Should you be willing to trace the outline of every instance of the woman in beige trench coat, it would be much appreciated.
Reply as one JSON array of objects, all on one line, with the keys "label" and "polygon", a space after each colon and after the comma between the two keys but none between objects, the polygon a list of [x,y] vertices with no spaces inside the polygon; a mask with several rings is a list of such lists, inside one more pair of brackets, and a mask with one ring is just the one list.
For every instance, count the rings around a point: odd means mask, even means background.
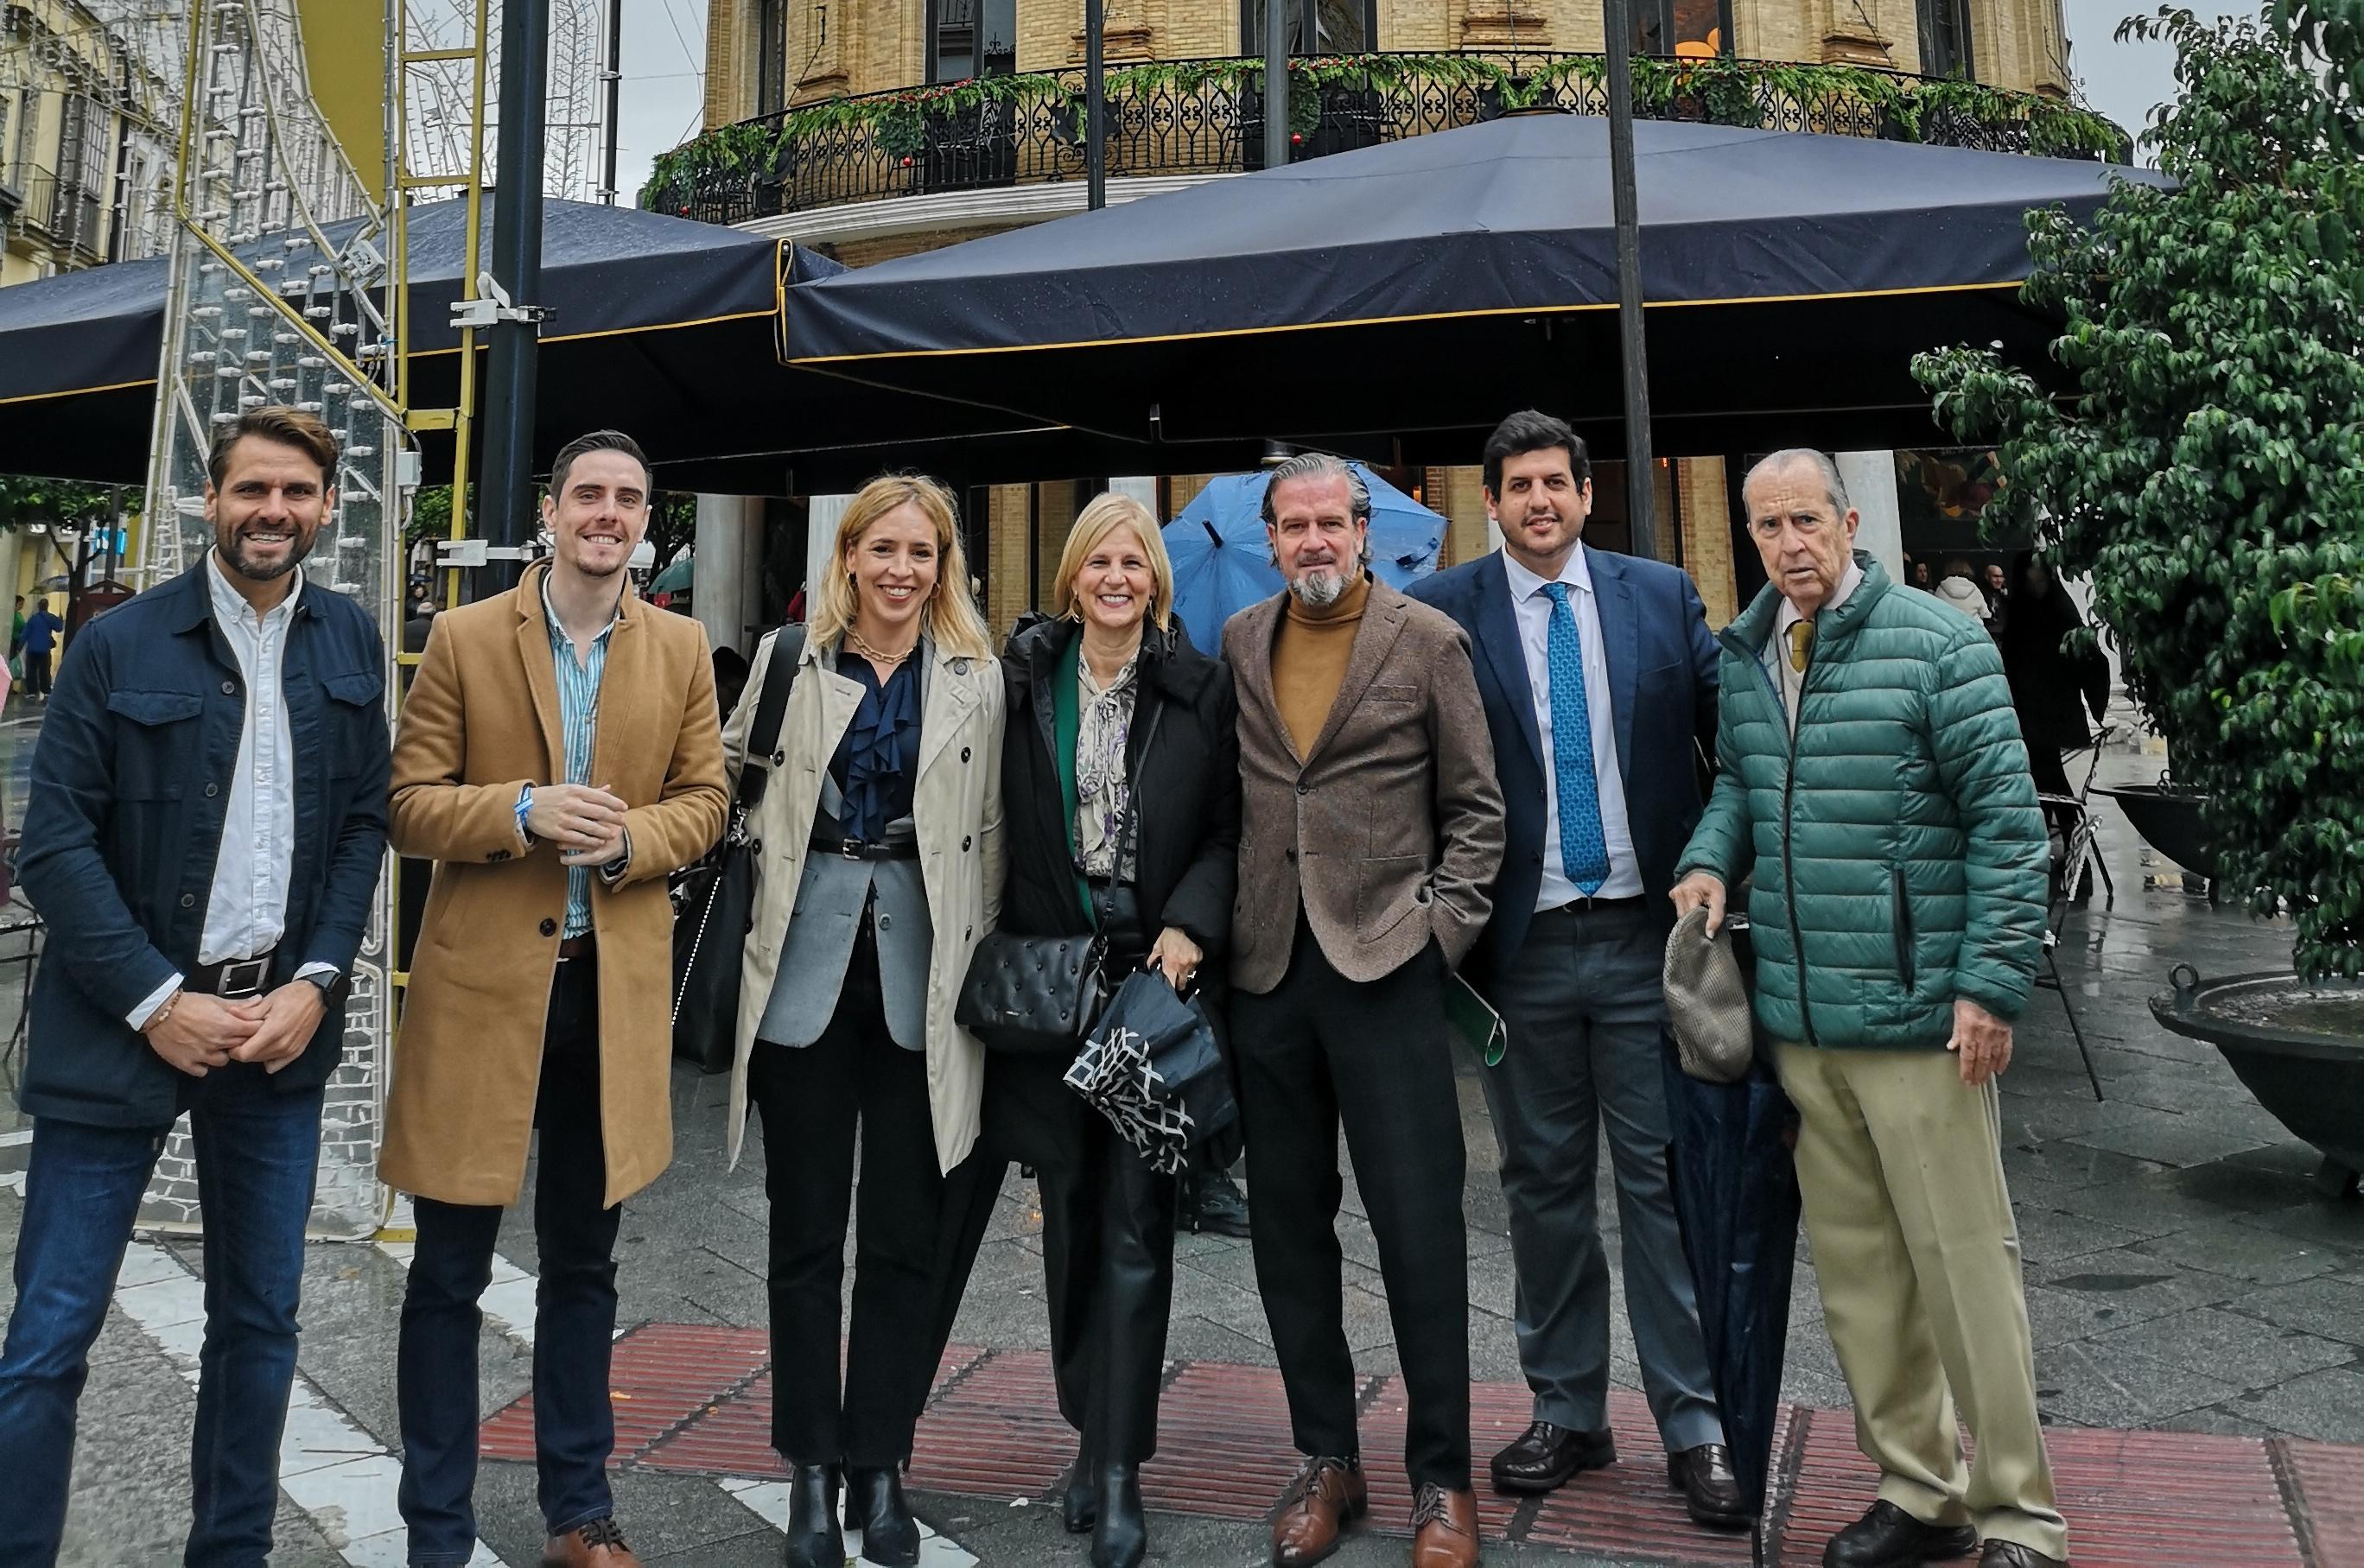
[{"label": "woman in beige trench coat", "polygon": [[[994,922],[1001,885],[1003,686],[970,591],[951,496],[931,480],[895,475],[867,484],[844,513],[807,638],[767,637],[723,739],[733,785],[750,765],[771,775],[748,832],[760,844],[730,1089],[730,1150],[735,1162],[750,1101],[763,1114],[771,1228],[769,1274],[775,1446],[792,1471],[786,1562],[834,1568],[844,1560],[837,1498],[870,1563],[916,1564],[920,1536],[898,1484],[938,1354],[938,1235],[947,1181],[977,1138],[982,1049],[953,1023],[953,1000],[974,949]],[[794,657],[793,683],[772,752],[749,758],[750,739],[775,659]],[[862,1162],[854,1281],[842,1396],[839,1378],[842,1263],[858,1125]]]}]

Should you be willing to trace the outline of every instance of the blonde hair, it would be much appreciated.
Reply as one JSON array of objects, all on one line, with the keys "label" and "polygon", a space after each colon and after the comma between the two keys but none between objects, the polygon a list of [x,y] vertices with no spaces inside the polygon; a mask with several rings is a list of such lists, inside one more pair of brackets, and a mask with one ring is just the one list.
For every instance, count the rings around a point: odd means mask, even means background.
[{"label": "blonde hair", "polygon": [[858,604],[855,585],[844,561],[871,526],[905,505],[916,506],[931,526],[938,551],[936,582],[921,611],[921,631],[942,651],[984,659],[993,656],[989,633],[974,600],[953,496],[941,483],[921,474],[886,474],[873,479],[854,495],[840,519],[832,552],[833,568],[821,585],[809,617],[808,636],[817,646],[837,646],[854,619]]},{"label": "blonde hair", "polygon": [[1080,606],[1073,585],[1088,556],[1117,528],[1129,526],[1136,534],[1150,569],[1153,586],[1147,620],[1162,630],[1169,628],[1175,589],[1171,565],[1154,515],[1136,498],[1110,491],[1092,499],[1079,515],[1064,546],[1052,585],[1051,597],[1056,615],[1080,619]]}]

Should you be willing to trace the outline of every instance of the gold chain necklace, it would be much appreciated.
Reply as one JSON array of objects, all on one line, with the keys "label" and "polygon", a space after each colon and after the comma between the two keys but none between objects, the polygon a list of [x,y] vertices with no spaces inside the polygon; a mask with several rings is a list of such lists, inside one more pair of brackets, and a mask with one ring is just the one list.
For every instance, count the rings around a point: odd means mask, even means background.
[{"label": "gold chain necklace", "polygon": [[891,667],[898,666],[909,658],[916,649],[917,643],[898,652],[889,653],[877,649],[860,635],[850,624],[845,632],[845,639],[854,651],[875,664],[884,664]]}]

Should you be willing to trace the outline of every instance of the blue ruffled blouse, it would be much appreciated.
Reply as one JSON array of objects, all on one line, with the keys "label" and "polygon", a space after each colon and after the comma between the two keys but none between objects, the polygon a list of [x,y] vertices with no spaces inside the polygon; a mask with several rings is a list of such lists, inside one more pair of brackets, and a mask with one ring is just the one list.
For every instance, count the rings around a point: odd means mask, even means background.
[{"label": "blue ruffled blouse", "polygon": [[845,838],[869,842],[883,841],[888,823],[912,815],[919,750],[920,714],[918,651],[882,683],[867,658],[842,648],[837,654],[837,673],[860,683],[864,690],[859,706],[832,759],[830,772],[844,799],[839,828]]}]

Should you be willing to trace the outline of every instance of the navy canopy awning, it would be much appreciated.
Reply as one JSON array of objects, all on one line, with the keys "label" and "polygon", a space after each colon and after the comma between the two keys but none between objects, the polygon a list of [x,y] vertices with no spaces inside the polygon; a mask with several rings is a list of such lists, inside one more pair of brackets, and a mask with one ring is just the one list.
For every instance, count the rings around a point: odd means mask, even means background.
[{"label": "navy canopy awning", "polygon": [[[1573,417],[1612,452],[1621,445],[1616,270],[1605,119],[1536,113],[1248,174],[794,285],[784,299],[785,358],[875,385],[987,405],[1129,440],[1191,441],[1259,436],[1428,462],[1470,462],[1475,438],[1508,410],[1531,403]],[[1912,351],[1958,341],[1998,342],[2023,361],[2037,361],[2053,327],[2021,304],[2027,210],[2050,206],[2090,216],[2116,179],[2158,176],[2092,163],[1832,136],[1645,120],[1635,127],[1654,430],[1661,452],[1718,453],[1799,439],[1834,447],[1898,445],[1937,439],[1928,403],[1906,370]]]},{"label": "navy canopy awning", "polygon": [[[971,483],[1055,473],[1143,472],[1126,444],[993,409],[965,407],[876,390],[779,362],[777,304],[786,286],[843,271],[836,262],[766,237],[633,209],[552,200],[545,204],[541,303],[552,312],[542,329],[534,439],[538,467],[572,437],[599,426],[625,428],[643,444],[666,486],[769,495],[850,488],[883,467],[932,467]],[[146,475],[169,264],[161,259],[107,265],[0,291],[0,471],[139,484]],[[457,397],[458,337],[447,322],[462,275],[464,205],[455,200],[416,208],[409,223],[414,405],[448,407]],[[452,439],[432,433],[422,439],[430,484],[449,475]],[[489,204],[483,242],[489,256]]]}]

